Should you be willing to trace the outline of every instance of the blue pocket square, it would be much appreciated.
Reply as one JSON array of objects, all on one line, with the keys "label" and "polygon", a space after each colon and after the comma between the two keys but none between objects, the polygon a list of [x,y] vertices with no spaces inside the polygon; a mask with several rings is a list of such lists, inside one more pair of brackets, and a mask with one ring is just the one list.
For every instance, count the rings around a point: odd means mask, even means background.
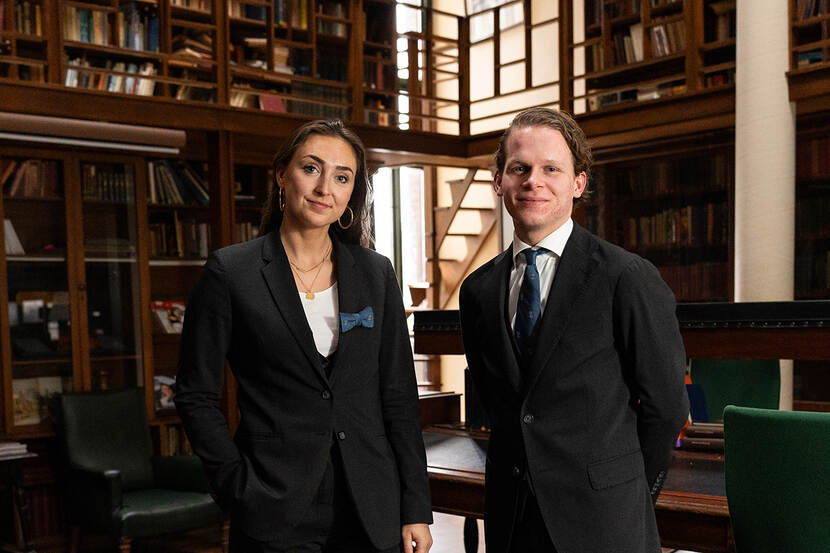
[{"label": "blue pocket square", "polygon": [[372,306],[367,306],[357,313],[339,313],[341,332],[345,333],[357,326],[362,326],[368,328],[373,328],[374,324],[374,316]]}]

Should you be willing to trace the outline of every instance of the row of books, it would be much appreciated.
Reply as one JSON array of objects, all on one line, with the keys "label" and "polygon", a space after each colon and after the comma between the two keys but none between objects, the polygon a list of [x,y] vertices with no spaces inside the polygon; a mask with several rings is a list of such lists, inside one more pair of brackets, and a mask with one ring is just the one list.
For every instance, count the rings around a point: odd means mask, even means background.
[{"label": "row of books", "polygon": [[177,425],[169,425],[165,427],[166,431],[166,455],[193,455],[192,447],[183,429]]},{"label": "row of books", "polygon": [[705,75],[704,84],[707,87],[711,87],[727,85],[735,85],[735,76],[736,74],[735,69],[727,69]]},{"label": "row of books", "polygon": [[653,56],[659,57],[668,55],[685,50],[687,44],[686,33],[686,28],[683,19],[664,23],[657,24],[651,27],[652,49]]},{"label": "row of books", "polygon": [[45,83],[47,74],[46,67],[43,65],[35,64],[31,65],[25,64],[16,64],[17,74],[17,78],[22,81],[36,82]]},{"label": "row of books", "polygon": [[195,29],[179,28],[172,40],[172,54],[187,57],[194,57],[199,59],[210,60],[214,60],[214,37],[211,32]]},{"label": "row of books", "polygon": [[375,90],[389,90],[394,87],[395,77],[395,67],[382,58],[372,60],[364,60],[364,84],[369,88]]},{"label": "row of books", "polygon": [[612,18],[624,17],[634,15],[638,15],[640,12],[640,0],[617,0],[613,2],[606,3],[607,17]]},{"label": "row of books", "polygon": [[86,200],[93,200],[123,202],[135,200],[135,187],[133,173],[127,166],[112,166],[88,164],[84,164],[81,169],[82,183],[82,198]]},{"label": "row of books", "polygon": [[[15,29],[20,33],[43,36],[42,21],[42,8],[40,4],[35,2],[24,1],[22,2],[16,2],[14,6],[14,15]],[[4,24],[3,7],[0,7],[0,30],[4,29],[3,24]]]},{"label": "row of books", "polygon": [[350,94],[348,89],[339,87],[333,87],[308,83],[295,83],[293,89],[294,93],[299,96],[317,99],[332,103],[343,104],[342,107],[294,100],[289,101],[288,112],[322,118],[338,118],[345,119],[348,115],[348,104],[350,100]]},{"label": "row of books", "polygon": [[171,0],[171,6],[191,9],[208,13],[212,13],[212,0]]},{"label": "row of books", "polygon": [[148,196],[151,204],[166,205],[183,205],[187,204],[209,205],[210,199],[207,182],[201,173],[194,169],[188,162],[181,160],[157,160],[148,162]]},{"label": "row of books", "polygon": [[689,265],[658,266],[659,272],[666,283],[670,286],[678,301],[696,301],[705,300],[710,301],[721,300],[725,301],[730,297],[728,264],[721,262],[702,262]]},{"label": "row of books", "polygon": [[830,290],[830,250],[826,251],[803,251],[796,253],[795,268],[795,289],[799,291],[822,290]]},{"label": "row of books", "polygon": [[159,45],[159,20],[156,10],[146,5],[132,3],[120,6],[119,11],[114,14],[111,20],[108,12],[101,10],[75,7],[70,5],[65,6],[63,22],[63,36],[65,40],[102,45],[106,45],[129,49],[157,52]]},{"label": "row of books", "polygon": [[643,48],[643,27],[642,23],[637,23],[630,26],[627,30],[613,34],[611,45],[615,64],[619,65],[643,61],[644,57]]},{"label": "row of books", "polygon": [[[338,0],[319,0],[317,6],[318,13],[339,18],[347,18],[347,12],[345,2]],[[317,32],[321,34],[329,35],[344,38],[348,37],[347,27],[347,23],[326,20],[322,19],[318,19]]]},{"label": "row of books", "polygon": [[236,223],[236,242],[245,242],[253,239],[259,237],[259,224],[248,222],[244,222],[240,223]]},{"label": "row of books", "polygon": [[[267,48],[267,39],[263,37],[244,37],[241,42],[231,43],[230,48],[230,54],[231,62],[241,65],[245,65],[262,69],[268,69]],[[290,51],[288,47],[281,44],[274,43],[272,46],[272,70],[279,73],[293,74],[295,70],[293,66],[289,63]]]},{"label": "row of books", "polygon": [[806,19],[828,13],[828,4],[827,0],[798,0],[795,13],[802,19]]},{"label": "row of books", "polygon": [[161,222],[153,222],[149,224],[150,241],[149,248],[150,257],[198,258],[202,259],[207,258],[209,252],[210,236],[210,226],[207,222],[203,222],[190,218],[180,218],[177,212],[173,212],[172,220]]},{"label": "row of books", "polygon": [[668,209],[650,216],[632,217],[625,218],[620,222],[621,242],[624,248],[635,249],[640,247],[667,246],[717,246],[726,244],[728,239],[728,204],[723,202],[691,205],[676,209]]},{"label": "row of books", "polygon": [[[710,40],[721,41],[736,37],[736,5],[734,0],[722,0],[708,4],[708,8],[713,12],[715,18],[714,31],[712,37],[706,37]],[[711,29],[707,25],[707,33]]]},{"label": "row of books", "polygon": [[367,100],[366,110],[364,110],[364,122],[376,125],[384,126],[388,126],[392,124],[394,120],[394,116],[384,111],[372,111],[373,108],[379,110],[387,110],[389,109],[382,100],[378,99],[372,101]]},{"label": "row of books", "polygon": [[40,485],[25,488],[30,523],[31,537],[35,539],[59,535],[65,531],[65,519],[63,511],[63,503],[60,498],[58,488],[53,485]]},{"label": "row of books", "polygon": [[595,93],[587,95],[587,105],[589,111],[594,111],[602,109],[622,103],[645,101],[683,94],[686,92],[687,88],[684,82],[680,81],[674,81],[652,86],[646,86],[603,93]]},{"label": "row of books", "polygon": [[798,179],[817,179],[830,178],[830,137],[820,137],[801,142],[797,145],[796,154],[796,173]]},{"label": "row of books", "polygon": [[0,159],[0,182],[5,197],[40,198],[61,198],[61,190],[58,173],[58,162],[53,160],[31,159],[20,160],[12,159]]},{"label": "row of books", "polygon": [[656,198],[667,196],[685,195],[690,196],[710,192],[727,191],[733,175],[731,160],[724,154],[716,154],[710,156],[682,158],[674,160],[664,159],[615,172],[612,183],[619,194],[640,198]]},{"label": "row of books", "polygon": [[[173,97],[177,100],[181,100],[196,101],[212,103],[216,101],[216,86],[198,86],[194,84],[181,84],[173,86],[172,93]],[[197,74],[189,71],[183,71],[179,78],[190,80],[194,82],[199,82],[200,80]]]},{"label": "row of books", "polygon": [[[99,90],[108,92],[152,96],[155,91],[155,81],[146,77],[157,74],[157,68],[151,61],[140,65],[132,62],[114,62],[110,59],[103,60],[91,60],[84,57],[71,59],[67,65],[64,86],[84,89]],[[102,70],[87,71],[83,68],[93,68]]]},{"label": "row of books", "polygon": [[[308,13],[307,0],[273,0],[273,16],[275,24],[291,27],[305,31],[308,27]],[[250,4],[243,0],[228,0],[227,7],[227,15],[233,18],[246,19],[265,22],[267,18],[266,6]]]},{"label": "row of books", "polygon": [[828,214],[830,214],[830,194],[826,194],[821,196],[798,199],[796,205],[796,231],[797,235],[819,235],[824,234],[824,236],[830,238],[830,232],[828,229]]}]

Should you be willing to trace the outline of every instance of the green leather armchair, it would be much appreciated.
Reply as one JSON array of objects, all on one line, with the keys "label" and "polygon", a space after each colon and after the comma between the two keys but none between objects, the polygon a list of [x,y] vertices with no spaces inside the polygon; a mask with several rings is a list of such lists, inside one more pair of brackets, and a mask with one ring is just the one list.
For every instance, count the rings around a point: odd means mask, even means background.
[{"label": "green leather armchair", "polygon": [[737,553],[830,553],[830,436],[830,413],[794,412],[740,407],[729,405],[724,410],[726,488]]},{"label": "green leather armchair", "polygon": [[144,392],[139,388],[122,390],[91,392],[72,392],[60,394],[54,407],[56,424],[68,463],[65,478],[67,519],[73,529],[72,552],[76,551],[80,530],[109,535],[118,540],[121,552],[129,552],[133,540],[173,534],[223,523],[224,514],[211,497],[208,482],[199,459],[193,456],[154,457],[145,413]]}]

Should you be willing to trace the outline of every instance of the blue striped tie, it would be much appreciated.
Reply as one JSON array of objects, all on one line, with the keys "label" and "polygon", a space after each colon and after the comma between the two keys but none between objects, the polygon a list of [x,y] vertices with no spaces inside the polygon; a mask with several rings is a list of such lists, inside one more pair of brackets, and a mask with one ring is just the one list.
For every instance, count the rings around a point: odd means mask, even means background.
[{"label": "blue striped tie", "polygon": [[526,266],[518,298],[514,332],[519,351],[520,358],[523,365],[528,363],[532,357],[537,340],[538,323],[541,317],[541,300],[539,274],[535,263],[537,255],[548,251],[547,249],[539,248],[535,250],[528,248],[522,251],[526,260]]}]

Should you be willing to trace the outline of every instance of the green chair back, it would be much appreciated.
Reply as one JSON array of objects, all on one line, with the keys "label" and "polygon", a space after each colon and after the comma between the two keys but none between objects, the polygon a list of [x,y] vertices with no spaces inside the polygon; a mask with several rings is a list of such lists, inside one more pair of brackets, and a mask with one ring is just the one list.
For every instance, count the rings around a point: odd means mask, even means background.
[{"label": "green chair back", "polygon": [[830,413],[795,412],[728,406],[724,412],[726,486],[729,509],[738,553],[830,553],[830,436]]},{"label": "green chair back", "polygon": [[723,410],[728,405],[732,405],[770,409],[778,409],[780,389],[780,369],[778,360],[735,360],[713,359],[690,359],[690,373],[691,381],[702,389],[709,417],[709,421],[697,420],[695,422],[721,422],[723,418]]},{"label": "green chair back", "polygon": [[117,470],[121,471],[123,491],[154,487],[154,478],[152,464],[152,443],[146,419],[143,388],[132,389],[86,392],[67,392],[59,396],[59,428],[70,464],[94,470]]}]

